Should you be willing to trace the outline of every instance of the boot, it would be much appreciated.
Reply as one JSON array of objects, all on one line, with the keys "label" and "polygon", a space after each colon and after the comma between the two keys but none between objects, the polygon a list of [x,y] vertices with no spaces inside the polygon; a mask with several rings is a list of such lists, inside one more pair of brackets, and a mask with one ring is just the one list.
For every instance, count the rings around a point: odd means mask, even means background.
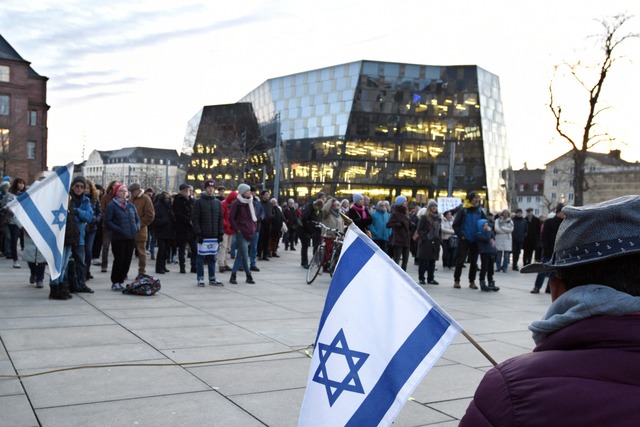
[{"label": "boot", "polygon": [[490,290],[488,286],[487,286],[485,281],[481,279],[480,284],[481,291],[488,292]]},{"label": "boot", "polygon": [[72,299],[73,297],[70,292],[70,287],[68,283],[64,283],[59,285],[60,289],[60,295],[64,296],[66,300],[67,299]]},{"label": "boot", "polygon": [[469,288],[474,289],[478,289],[477,284],[476,286],[475,281],[470,281]]},{"label": "boot", "polygon": [[49,299],[60,300],[68,300],[65,296],[61,294],[61,285],[53,285],[55,286],[50,286],[50,290]]},{"label": "boot", "polygon": [[246,283],[251,284],[255,284],[255,282],[252,277],[251,275],[247,275],[246,282]]},{"label": "boot", "polygon": [[500,290],[500,288],[495,285],[495,281],[491,281],[488,286],[489,290],[496,292]]},{"label": "boot", "polygon": [[87,293],[94,293],[94,291],[85,284],[81,284],[83,285],[80,285],[80,288],[78,292]]},{"label": "boot", "polygon": [[232,284],[237,284],[236,275],[236,273],[234,272],[231,273],[230,282]]}]

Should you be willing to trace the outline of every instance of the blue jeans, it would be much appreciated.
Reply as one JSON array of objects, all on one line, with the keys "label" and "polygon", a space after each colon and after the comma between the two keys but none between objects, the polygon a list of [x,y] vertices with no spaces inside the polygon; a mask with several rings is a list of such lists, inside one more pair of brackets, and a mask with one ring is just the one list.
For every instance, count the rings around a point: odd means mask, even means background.
[{"label": "blue jeans", "polygon": [[250,243],[249,254],[250,261],[250,265],[255,267],[256,265],[256,261],[257,251],[259,236],[260,232],[256,232],[253,237]]},{"label": "blue jeans", "polygon": [[250,276],[250,268],[248,260],[249,254],[249,243],[240,232],[235,234],[235,237],[237,252],[234,263],[232,269],[232,273],[236,275],[241,263],[247,276]]},{"label": "blue jeans", "polygon": [[496,271],[498,271],[502,270],[505,272],[507,271],[509,263],[509,260],[511,252],[507,251],[499,251],[496,257]]},{"label": "blue jeans", "polygon": [[210,281],[216,279],[215,272],[216,260],[216,256],[212,255],[206,255],[208,256],[197,254],[196,259],[196,264],[197,280],[204,280],[204,264],[206,260],[208,268],[208,277]]}]

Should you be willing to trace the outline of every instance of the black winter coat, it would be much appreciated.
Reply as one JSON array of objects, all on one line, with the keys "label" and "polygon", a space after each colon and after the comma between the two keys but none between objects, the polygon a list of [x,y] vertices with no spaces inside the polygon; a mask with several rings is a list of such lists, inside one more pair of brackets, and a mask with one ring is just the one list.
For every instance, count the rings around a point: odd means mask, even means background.
[{"label": "black winter coat", "polygon": [[153,226],[156,239],[168,239],[170,240],[175,238],[175,216],[171,206],[167,206],[162,200],[154,204],[155,216]]},{"label": "black winter coat", "polygon": [[224,232],[224,228],[221,202],[213,196],[202,193],[200,197],[196,201],[193,208],[192,216],[193,232],[198,240],[205,238],[217,238],[221,243]]},{"label": "black winter coat", "polygon": [[174,196],[172,207],[176,219],[175,230],[176,236],[178,240],[191,240],[193,237],[193,228],[191,220],[192,219],[193,201],[190,199],[186,198],[180,194]]}]

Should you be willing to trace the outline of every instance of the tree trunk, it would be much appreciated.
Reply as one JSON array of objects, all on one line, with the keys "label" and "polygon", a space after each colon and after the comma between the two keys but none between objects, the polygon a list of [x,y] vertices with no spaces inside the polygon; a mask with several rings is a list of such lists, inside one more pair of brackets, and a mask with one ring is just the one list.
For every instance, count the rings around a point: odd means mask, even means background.
[{"label": "tree trunk", "polygon": [[574,180],[573,184],[574,192],[574,206],[583,206],[584,202],[584,191],[586,187],[585,178],[585,169],[584,169],[586,157],[586,151],[578,150],[574,150],[573,154],[574,160]]}]

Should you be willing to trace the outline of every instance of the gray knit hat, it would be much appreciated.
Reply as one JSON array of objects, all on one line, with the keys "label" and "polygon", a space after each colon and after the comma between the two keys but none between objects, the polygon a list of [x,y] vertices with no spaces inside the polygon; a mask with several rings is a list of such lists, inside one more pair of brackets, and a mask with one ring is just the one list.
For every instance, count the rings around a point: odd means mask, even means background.
[{"label": "gray knit hat", "polygon": [[634,195],[629,195],[603,202],[581,207],[567,206],[562,208],[565,218],[560,225],[556,238],[554,252],[550,262],[529,264],[521,269],[521,273],[536,273],[553,271],[557,268],[568,267],[595,262],[626,255],[640,251],[640,196]]}]

